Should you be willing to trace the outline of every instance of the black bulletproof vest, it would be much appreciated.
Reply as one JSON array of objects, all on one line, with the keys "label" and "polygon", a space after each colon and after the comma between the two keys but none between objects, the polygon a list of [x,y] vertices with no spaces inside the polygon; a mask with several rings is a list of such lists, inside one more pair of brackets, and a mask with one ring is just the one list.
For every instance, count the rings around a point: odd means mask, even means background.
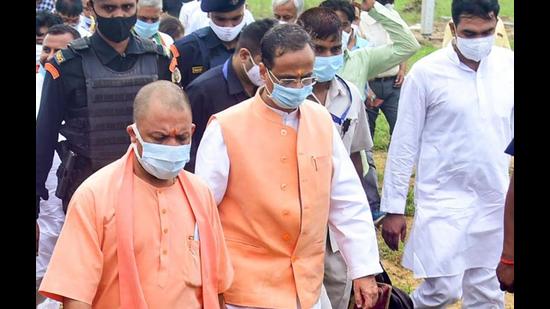
[{"label": "black bulletproof vest", "polygon": [[[65,136],[69,142],[73,151],[90,160],[92,170],[96,170],[118,159],[125,153],[130,142],[126,129],[133,121],[133,101],[138,91],[145,85],[158,79],[157,55],[154,43],[146,41],[143,42],[148,53],[142,54],[131,69],[123,72],[118,72],[110,69],[102,64],[93,50],[89,45],[89,39],[85,38],[71,42],[71,47],[82,57],[83,69],[86,82],[86,103],[85,108],[71,107],[66,115],[65,125],[61,128],[61,134]],[[75,98],[79,101],[84,98]]]}]

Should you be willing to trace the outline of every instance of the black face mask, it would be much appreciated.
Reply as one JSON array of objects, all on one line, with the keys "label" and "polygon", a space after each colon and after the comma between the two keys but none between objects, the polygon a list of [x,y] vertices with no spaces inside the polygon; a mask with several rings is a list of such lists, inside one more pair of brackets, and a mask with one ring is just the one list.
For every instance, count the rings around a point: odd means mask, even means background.
[{"label": "black face mask", "polygon": [[132,16],[128,17],[119,17],[107,18],[100,16],[93,8],[97,21],[97,26],[100,33],[108,39],[114,42],[119,42],[123,41],[129,37],[131,29],[133,28],[137,20],[137,13]]}]

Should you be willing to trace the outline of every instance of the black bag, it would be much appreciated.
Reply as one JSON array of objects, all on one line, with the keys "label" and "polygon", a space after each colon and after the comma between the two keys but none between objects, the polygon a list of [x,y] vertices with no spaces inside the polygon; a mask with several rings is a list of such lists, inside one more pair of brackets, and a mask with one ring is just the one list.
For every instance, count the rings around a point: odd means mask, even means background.
[{"label": "black bag", "polygon": [[409,295],[405,292],[393,286],[391,280],[386,272],[382,266],[383,272],[375,276],[376,281],[387,284],[392,285],[390,300],[388,309],[414,309],[412,300]]},{"label": "black bag", "polygon": [[[407,293],[393,286],[391,280],[381,264],[383,272],[375,276],[375,280],[381,288],[381,284],[386,284],[391,286],[391,293],[389,296],[389,302],[385,299],[379,298],[375,308],[396,309],[414,309],[412,300]],[[348,308],[352,309],[357,308],[355,305],[355,300],[352,289],[350,300]]]}]

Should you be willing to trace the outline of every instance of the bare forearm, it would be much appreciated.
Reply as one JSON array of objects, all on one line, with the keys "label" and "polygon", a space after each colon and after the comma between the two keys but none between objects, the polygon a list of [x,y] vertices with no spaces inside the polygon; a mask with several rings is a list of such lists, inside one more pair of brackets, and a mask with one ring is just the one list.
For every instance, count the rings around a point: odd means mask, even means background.
[{"label": "bare forearm", "polygon": [[502,257],[509,259],[514,259],[514,175],[512,174],[508,191],[506,198],[505,204],[504,219],[504,239]]},{"label": "bare forearm", "polygon": [[402,61],[404,62],[400,63],[399,67],[399,71],[404,73],[406,70],[407,66],[407,62],[406,61]]},{"label": "bare forearm", "polygon": [[63,309],[90,309],[93,307],[92,306],[83,302],[72,299],[66,298],[63,301]]}]

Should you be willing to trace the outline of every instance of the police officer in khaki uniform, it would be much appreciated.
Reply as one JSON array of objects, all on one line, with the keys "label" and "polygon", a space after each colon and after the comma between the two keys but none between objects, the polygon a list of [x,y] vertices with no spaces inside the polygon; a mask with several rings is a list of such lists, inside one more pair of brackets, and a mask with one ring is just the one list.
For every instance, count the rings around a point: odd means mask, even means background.
[{"label": "police officer in khaki uniform", "polygon": [[[132,123],[132,102],[139,89],[146,84],[159,79],[170,80],[179,83],[179,72],[174,61],[162,48],[151,41],[142,40],[130,32],[136,21],[137,1],[119,0],[94,0],[87,3],[95,13],[98,25],[97,30],[92,36],[73,41],[68,48],[57,52],[52,62],[46,63],[45,68],[47,72],[44,83],[40,109],[38,115],[36,129],[36,204],[38,216],[40,198],[48,200],[48,193],[44,184],[51,166],[54,150],[57,150],[62,163],[57,173],[59,179],[56,195],[62,199],[65,210],[72,195],[81,182],[94,172],[123,155],[130,141],[125,128]],[[67,140],[58,144],[58,134],[65,136]]]}]

